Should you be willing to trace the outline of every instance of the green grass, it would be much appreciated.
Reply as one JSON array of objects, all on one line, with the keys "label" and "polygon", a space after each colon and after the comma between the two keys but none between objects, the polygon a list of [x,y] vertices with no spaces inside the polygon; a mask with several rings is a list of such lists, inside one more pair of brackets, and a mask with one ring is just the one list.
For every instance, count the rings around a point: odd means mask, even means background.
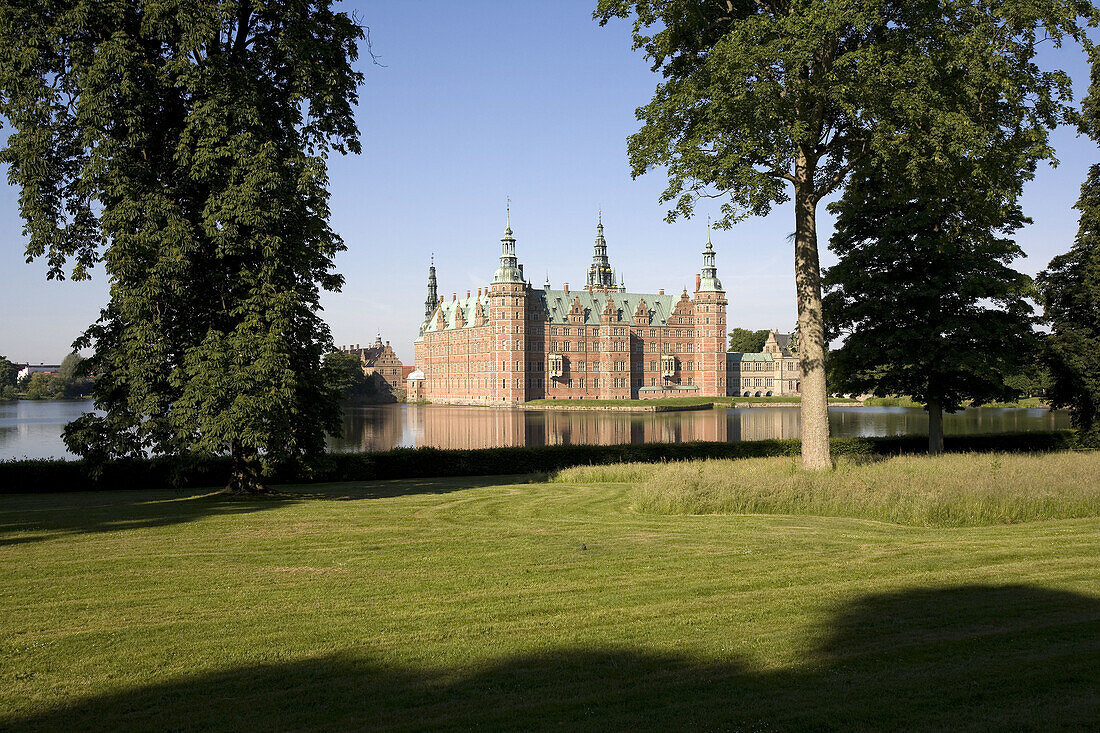
[{"label": "green grass", "polygon": [[841,460],[832,472],[806,472],[799,468],[799,459],[782,457],[739,460],[695,460],[657,465],[640,463],[570,468],[557,473],[553,480],[568,483],[627,483],[636,485],[631,506],[639,512],[657,514],[782,514],[850,517],[929,527],[966,527],[1057,519],[1100,517],[1100,455],[1093,453],[1057,453],[1041,455],[994,453],[982,455],[958,454],[933,458],[926,456],[902,456],[881,460]]},{"label": "green grass", "polygon": [[[529,482],[524,477],[401,481],[302,487],[302,493],[255,500],[162,491],[0,497],[0,730],[544,729],[585,730],[983,730],[1094,729],[1100,725],[1100,519],[1079,518],[972,527],[918,527],[849,517],[794,515],[702,516],[641,513],[633,485],[560,478],[555,482]],[[921,466],[925,477],[962,471],[946,460]],[[989,455],[974,457],[980,471],[992,470]]]}]

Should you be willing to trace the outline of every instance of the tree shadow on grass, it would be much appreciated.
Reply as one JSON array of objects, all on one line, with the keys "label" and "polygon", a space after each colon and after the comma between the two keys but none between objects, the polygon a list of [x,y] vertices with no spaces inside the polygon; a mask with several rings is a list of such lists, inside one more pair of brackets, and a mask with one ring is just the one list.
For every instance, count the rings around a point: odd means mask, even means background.
[{"label": "tree shadow on grass", "polygon": [[800,667],[783,670],[755,670],[735,659],[705,663],[686,657],[616,649],[566,650],[502,660],[480,668],[424,671],[388,667],[353,652],[288,663],[240,668],[88,699],[5,721],[12,730],[112,729],[243,730],[387,729],[754,730],[1090,730],[1100,726],[1100,598],[1022,586],[973,586],[868,596],[839,610]]},{"label": "tree shadow on grass", "polygon": [[58,494],[17,494],[5,496],[0,507],[0,546],[48,540],[71,535],[169,526],[216,515],[249,513],[271,509],[296,501],[293,497],[266,496],[254,498],[230,496],[206,490],[192,491],[153,491],[89,492]]},{"label": "tree shadow on grass", "polygon": [[230,495],[210,489],[176,491],[168,490],[142,491],[103,491],[39,494],[11,494],[0,497],[0,546],[37,542],[69,535],[161,527],[183,523],[206,517],[231,514],[245,514],[273,509],[308,500],[354,500],[384,498],[418,494],[442,494],[471,488],[521,482],[532,477],[485,476],[436,479],[418,479],[349,483],[279,486],[276,493],[254,497]]}]

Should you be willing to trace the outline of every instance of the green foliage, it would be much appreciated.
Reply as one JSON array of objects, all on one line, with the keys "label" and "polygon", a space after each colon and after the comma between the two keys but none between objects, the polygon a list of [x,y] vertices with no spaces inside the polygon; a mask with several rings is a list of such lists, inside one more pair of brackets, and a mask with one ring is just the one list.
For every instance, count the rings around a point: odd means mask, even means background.
[{"label": "green foliage", "polygon": [[1093,13],[1091,3],[1048,0],[1017,6],[993,1],[897,2],[856,0],[828,3],[818,0],[796,4],[773,1],[723,3],[700,0],[599,0],[595,14],[602,24],[614,17],[634,17],[634,43],[664,76],[651,101],[637,111],[644,127],[630,139],[629,150],[635,176],[657,166],[667,167],[670,182],[661,199],[674,204],[669,218],[691,214],[697,197],[711,188],[726,198],[724,225],[745,214],[766,215],[773,204],[787,202],[786,184],[806,185],[814,203],[840,186],[854,162],[869,156],[918,158],[908,172],[919,173],[920,160],[947,160],[974,150],[985,151],[993,141],[1010,144],[1005,154],[1051,155],[1046,131],[1071,115],[1069,77],[1062,71],[1043,71],[1033,63],[1038,43],[1048,39],[1059,45],[1067,36],[1088,44],[1077,18]]},{"label": "green foliage", "polygon": [[120,2],[19,0],[0,5],[0,112],[15,128],[0,156],[20,194],[29,259],[45,258],[50,278],[85,278],[100,261],[111,283],[111,300],[75,347],[93,349],[87,369],[99,375],[94,398],[105,414],[83,416],[65,432],[69,448],[90,458],[183,452],[232,453],[238,468],[233,485],[254,489],[257,464],[301,459],[323,451],[325,431],[339,429],[338,406],[324,383],[320,359],[332,340],[320,315],[319,292],[341,287],[332,259],[344,244],[328,225],[327,158],[331,151],[360,151],[353,111],[361,75],[351,68],[363,30],[345,14],[332,12],[327,1],[283,4],[197,0],[184,7],[168,0]]},{"label": "green foliage", "polygon": [[362,394],[367,390],[367,381],[362,368],[362,362],[358,355],[336,351],[328,353],[324,356],[323,365],[327,387],[334,393],[345,399]]},{"label": "green foliage", "polygon": [[33,373],[27,383],[24,395],[26,399],[36,400],[51,399],[60,399],[64,394],[62,384],[58,378],[49,374],[43,373]]},{"label": "green foliage", "polygon": [[1026,299],[1032,287],[1030,278],[1012,269],[1010,264],[1024,253],[1009,236],[1025,221],[1015,199],[1031,168],[1006,169],[995,154],[991,163],[1004,178],[998,188],[955,196],[966,184],[960,178],[955,189],[940,189],[942,170],[933,180],[919,184],[896,174],[897,169],[883,165],[861,166],[842,199],[833,206],[838,218],[830,245],[840,259],[826,274],[825,313],[831,336],[844,335],[843,347],[831,353],[831,386],[839,392],[910,396],[919,403],[954,412],[966,403],[1010,399],[1018,394],[1007,382],[1028,367],[1028,355],[1034,353],[1031,308]]},{"label": "green foliage", "polygon": [[1046,359],[1052,376],[1047,398],[1054,407],[1069,407],[1074,426],[1094,444],[1100,444],[1100,163],[1091,167],[1076,206],[1080,212],[1079,229],[1074,243],[1069,252],[1053,258],[1039,279],[1045,318],[1052,331],[1046,340]]},{"label": "green foliage", "polygon": [[734,328],[729,333],[729,342],[728,351],[732,352],[753,353],[758,353],[762,351],[769,333],[769,329],[763,329],[755,331],[742,328]]},{"label": "green foliage", "polygon": [[19,370],[19,367],[5,357],[0,355],[0,389],[7,387],[15,387]]}]

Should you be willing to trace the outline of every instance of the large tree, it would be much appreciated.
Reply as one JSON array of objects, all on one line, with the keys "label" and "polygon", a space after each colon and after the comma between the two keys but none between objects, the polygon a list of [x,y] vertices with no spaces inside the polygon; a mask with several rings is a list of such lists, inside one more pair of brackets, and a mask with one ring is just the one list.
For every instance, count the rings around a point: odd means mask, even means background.
[{"label": "large tree", "polygon": [[595,14],[602,24],[614,17],[634,16],[634,42],[664,77],[651,101],[636,112],[644,124],[628,143],[634,176],[656,167],[666,170],[670,181],[660,200],[674,203],[668,218],[690,215],[699,196],[721,198],[726,227],[744,215],[765,215],[776,204],[794,199],[794,253],[802,380],[802,460],[807,468],[830,467],[816,211],[819,202],[842,186],[852,167],[868,156],[931,162],[989,148],[990,129],[983,121],[995,109],[997,120],[1009,120],[1038,156],[1049,154],[1046,131],[1068,116],[1069,81],[1064,73],[1043,71],[1034,62],[1037,44],[1047,39],[1059,44],[1066,34],[1084,40],[1077,19],[1093,11],[1088,1],[1048,0],[1017,4],[988,0],[600,0]]},{"label": "large tree", "polygon": [[1051,384],[1047,394],[1052,407],[1069,407],[1073,424],[1087,443],[1100,446],[1100,165],[1092,165],[1075,208],[1080,211],[1079,229],[1073,245],[1068,253],[1054,257],[1039,278],[1045,317],[1052,331],[1046,339],[1047,361],[1051,375]]},{"label": "large tree", "polygon": [[[1032,309],[1026,298],[1032,291],[1031,279],[1010,267],[1024,253],[1010,235],[1026,221],[1016,201],[1022,182],[1033,170],[1024,156],[1019,169],[1005,164],[1001,147],[985,162],[993,167],[983,180],[1003,179],[1005,187],[970,188],[968,176],[945,188],[942,172],[922,186],[884,165],[858,166],[842,198],[830,207],[838,216],[830,247],[840,260],[825,272],[824,312],[830,338],[844,336],[843,345],[830,353],[830,377],[832,388],[842,392],[907,395],[924,404],[929,416],[929,453],[943,452],[943,410],[956,411],[968,400],[977,403],[1014,397],[1017,393],[1006,382],[1024,371],[1033,352]],[[971,175],[979,162],[971,158],[972,165],[958,167]]]},{"label": "large tree", "polygon": [[331,151],[360,151],[353,110],[361,74],[352,69],[363,30],[348,15],[332,11],[329,0],[276,3],[246,0],[10,0],[0,5],[0,112],[15,129],[0,155],[20,193],[29,259],[45,258],[50,278],[85,278],[100,261],[110,282],[110,301],[76,346],[93,349],[88,368],[98,375],[94,399],[105,414],[85,416],[65,432],[72,449],[92,457],[186,452],[229,453],[233,459],[231,490],[259,490],[262,463],[306,458],[323,450],[325,430],[339,430],[338,405],[324,382],[320,359],[332,340],[319,314],[319,290],[340,288],[332,257],[344,246],[328,224],[327,158]]}]

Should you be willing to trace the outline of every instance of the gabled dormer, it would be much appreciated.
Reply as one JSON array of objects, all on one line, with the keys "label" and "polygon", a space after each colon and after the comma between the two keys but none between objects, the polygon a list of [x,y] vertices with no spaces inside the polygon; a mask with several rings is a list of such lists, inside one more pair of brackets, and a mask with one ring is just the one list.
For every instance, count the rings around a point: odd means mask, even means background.
[{"label": "gabled dormer", "polygon": [[693,304],[685,288],[679,300],[675,305],[669,321],[669,325],[688,325],[692,323],[694,312]]},{"label": "gabled dormer", "polygon": [[601,320],[606,323],[616,322],[619,321],[619,314],[613,298],[609,297],[603,311]]},{"label": "gabled dormer", "polygon": [[488,317],[481,301],[478,299],[474,316],[474,326],[484,326],[488,321]]},{"label": "gabled dormer", "polygon": [[570,323],[583,324],[585,321],[585,310],[582,305],[579,297],[575,297],[574,301],[568,314],[568,319]]},{"label": "gabled dormer", "polygon": [[644,299],[640,299],[633,316],[634,320],[637,325],[649,325],[651,322],[652,316]]}]

